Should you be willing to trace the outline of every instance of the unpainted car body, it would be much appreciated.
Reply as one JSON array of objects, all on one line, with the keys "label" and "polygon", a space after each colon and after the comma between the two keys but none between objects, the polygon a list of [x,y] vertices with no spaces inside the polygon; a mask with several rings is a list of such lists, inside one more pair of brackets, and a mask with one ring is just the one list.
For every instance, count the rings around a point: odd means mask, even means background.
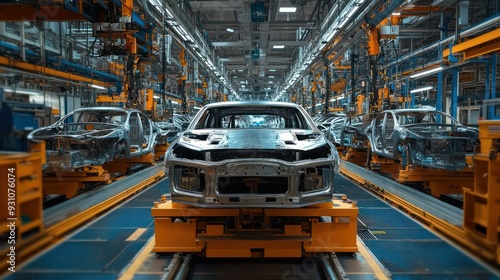
[{"label": "unpainted car body", "polygon": [[180,126],[175,123],[174,123],[171,118],[169,121],[163,121],[155,122],[155,124],[158,129],[158,133],[156,141],[156,143],[162,145],[169,144],[175,140],[179,135],[181,130]]},{"label": "unpainted car body", "polygon": [[46,141],[47,166],[43,170],[47,172],[72,171],[91,165],[101,165],[116,158],[128,158],[142,155],[153,151],[158,131],[149,118],[139,110],[109,107],[92,107],[77,109],[71,112],[52,125],[35,130],[28,135],[28,139],[34,141]]},{"label": "unpainted car body", "polygon": [[291,208],[331,201],[333,192],[333,177],[338,168],[338,154],[335,148],[314,125],[308,114],[301,106],[290,103],[259,101],[239,101],[214,103],[207,105],[200,110],[190,125],[168,149],[165,156],[165,173],[170,179],[172,200],[200,207],[272,207]]},{"label": "unpainted car body", "polygon": [[462,125],[446,113],[432,109],[398,109],[396,110],[387,110],[380,113],[373,119],[368,134],[372,152],[385,157],[402,160],[403,165],[410,165],[450,170],[458,170],[468,167],[465,158],[468,153],[472,153],[478,140],[478,129]]},{"label": "unpainted car body", "polygon": [[332,142],[337,145],[341,145],[341,136],[342,130],[346,119],[345,115],[344,117],[335,117],[335,118],[331,120],[329,128],[327,133],[327,138]]},{"label": "unpainted car body", "polygon": [[354,148],[360,150],[369,150],[369,142],[366,133],[369,123],[366,123],[363,116],[355,116],[353,117],[346,117],[342,126],[340,136],[341,141],[340,145],[345,147]]}]

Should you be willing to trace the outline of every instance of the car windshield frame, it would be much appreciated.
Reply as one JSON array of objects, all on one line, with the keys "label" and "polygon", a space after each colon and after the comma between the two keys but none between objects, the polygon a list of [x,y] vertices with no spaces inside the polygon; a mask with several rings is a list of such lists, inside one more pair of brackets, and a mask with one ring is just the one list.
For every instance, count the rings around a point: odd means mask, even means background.
[{"label": "car windshield frame", "polygon": [[[87,123],[96,123],[109,124],[122,125],[126,123],[128,118],[128,112],[119,110],[101,110],[89,109],[87,110],[78,110],[71,112],[55,123],[57,125],[65,125]],[[86,119],[83,118],[86,117]]]},{"label": "car windshield frame", "polygon": [[[296,129],[311,130],[315,128],[311,120],[307,119],[307,116],[297,107],[282,106],[276,105],[271,106],[253,105],[247,105],[245,106],[234,106],[210,107],[202,109],[194,119],[189,128],[190,129],[233,129],[237,128],[252,129]],[[260,124],[251,122],[251,119],[268,119]],[[237,125],[237,123],[242,124],[246,123],[246,125]]]},{"label": "car windshield frame", "polygon": [[397,122],[400,126],[405,127],[417,125],[446,125],[455,126],[461,124],[456,120],[452,116],[440,111],[402,111],[400,112],[395,112],[394,114],[397,120]]}]

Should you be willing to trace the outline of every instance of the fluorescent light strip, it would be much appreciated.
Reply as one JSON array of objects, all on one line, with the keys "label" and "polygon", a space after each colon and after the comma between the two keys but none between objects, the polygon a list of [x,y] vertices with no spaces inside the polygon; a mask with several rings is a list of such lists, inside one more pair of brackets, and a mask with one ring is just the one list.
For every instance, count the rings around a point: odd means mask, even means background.
[{"label": "fluorescent light strip", "polygon": [[[34,95],[38,95],[41,93],[37,91],[33,91],[22,89],[16,89],[15,92],[17,94],[21,94]],[[6,92],[10,93],[14,93],[14,91],[10,89],[5,89],[4,87],[3,91]]]},{"label": "fluorescent light strip", "polygon": [[438,72],[444,69],[443,68],[442,66],[436,68],[430,69],[420,72],[410,75],[410,78],[416,78],[431,74]]},{"label": "fluorescent light strip", "polygon": [[283,49],[286,47],[283,45],[273,45],[273,49]]},{"label": "fluorescent light strip", "polygon": [[433,89],[433,86],[426,86],[424,87],[418,88],[411,90],[410,89],[410,93],[414,93],[421,92]]},{"label": "fluorescent light strip", "polygon": [[93,84],[89,86],[93,87],[92,88],[103,90],[106,90],[107,88],[97,85]]},{"label": "fluorescent light strip", "polygon": [[286,13],[292,13],[296,12],[297,8],[295,7],[280,7],[279,10],[279,12]]}]

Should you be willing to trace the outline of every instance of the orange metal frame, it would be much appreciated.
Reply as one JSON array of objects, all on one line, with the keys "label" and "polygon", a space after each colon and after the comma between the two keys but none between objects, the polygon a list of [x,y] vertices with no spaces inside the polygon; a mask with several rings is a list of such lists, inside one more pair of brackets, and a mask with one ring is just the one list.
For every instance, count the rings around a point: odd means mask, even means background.
[{"label": "orange metal frame", "polygon": [[[358,211],[356,204],[345,199],[335,199],[330,202],[302,208],[287,209],[265,208],[197,208],[164,199],[156,203],[152,210],[152,214],[155,220],[155,241],[154,252],[160,253],[175,252],[195,252],[207,257],[300,257],[304,255],[320,252],[357,252],[356,227]],[[301,223],[285,224],[279,229],[270,229],[269,224],[273,217],[293,217],[300,219]],[[229,218],[234,219],[235,223],[234,229],[228,229],[225,222]],[[257,223],[261,225],[248,230],[242,226]],[[322,216],[332,217],[330,222],[319,221]]]},{"label": "orange metal frame", "polygon": [[447,58],[449,56],[447,55],[463,52],[463,60],[469,59],[500,50],[500,27],[494,30],[474,38],[458,44],[454,46],[450,49],[445,49],[443,52],[443,58]]},{"label": "orange metal frame", "polygon": [[439,198],[443,194],[462,194],[462,188],[469,188],[473,185],[474,177],[474,173],[470,167],[459,171],[437,170],[422,168],[414,168],[408,167],[404,170],[399,170],[398,181],[401,183],[424,182],[424,190],[428,192],[433,196]]},{"label": "orange metal frame", "polygon": [[479,136],[481,143],[480,153],[475,156],[475,176],[474,185],[469,188],[464,188],[464,216],[463,225],[467,235],[480,244],[485,248],[481,254],[500,265],[500,227],[499,223],[500,219],[500,134],[500,121],[496,120],[482,120],[477,123],[479,123]]},{"label": "orange metal frame", "polygon": [[158,145],[155,145],[154,161],[158,161],[163,158],[169,146],[169,144],[157,144]]},{"label": "orange metal frame", "polygon": [[128,169],[134,164],[144,164],[155,165],[155,157],[154,153],[149,153],[140,156],[126,159],[115,159],[112,161],[104,164],[103,166],[110,174],[119,173],[123,175],[127,173]]},{"label": "orange metal frame", "polygon": [[341,157],[342,159],[353,163],[360,166],[366,166],[367,158],[367,151],[354,149],[355,148],[350,148],[344,147],[344,152],[342,156]]},{"label": "orange metal frame", "polygon": [[99,183],[108,184],[112,182],[110,175],[102,166],[91,166],[89,167],[84,167],[83,171],[64,172],[52,174],[46,174],[43,178],[43,194],[65,194],[67,199],[77,196],[80,193],[85,190],[87,183]]},{"label": "orange metal frame", "polygon": [[6,66],[17,69],[28,71],[34,73],[42,73],[46,75],[56,77],[73,81],[79,81],[91,84],[102,86],[108,86],[108,84],[99,81],[73,74],[38,65],[32,64],[7,57],[0,56],[0,65]]},{"label": "orange metal frame", "polygon": [[382,157],[377,155],[372,155],[372,159],[370,163],[370,168],[385,174],[389,174],[393,180],[395,180],[402,184],[409,183],[423,183],[424,190],[433,196],[438,198],[443,194],[462,194],[462,188],[470,188],[473,186],[474,176],[473,168],[467,168],[462,170],[456,171],[441,170],[424,168],[420,167],[408,166],[404,169],[399,161]]}]

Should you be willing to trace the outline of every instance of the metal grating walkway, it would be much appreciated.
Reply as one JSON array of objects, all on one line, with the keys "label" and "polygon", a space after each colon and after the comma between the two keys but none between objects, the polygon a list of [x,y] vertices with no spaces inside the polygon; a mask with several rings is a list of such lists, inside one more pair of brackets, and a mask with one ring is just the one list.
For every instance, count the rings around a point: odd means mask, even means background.
[{"label": "metal grating walkway", "polygon": [[[495,274],[484,265],[448,243],[407,216],[358,186],[338,174],[335,179],[335,192],[346,194],[349,199],[356,200],[359,210],[358,235],[375,256],[390,273],[393,279],[498,279],[499,275]],[[150,211],[153,201],[157,200],[168,191],[167,181],[163,180],[144,192],[119,206],[70,236],[64,241],[27,263],[7,279],[91,279],[95,280],[106,279],[116,279],[126,268],[154,233],[153,220]],[[136,279],[157,279],[159,274],[136,274]],[[366,279],[366,275],[347,274],[350,279]],[[283,279],[283,274],[277,273],[277,279]],[[218,275],[209,273],[215,279]]]},{"label": "metal grating walkway", "polygon": [[[484,264],[448,243],[406,215],[392,207],[370,193],[341,176],[336,176],[335,193],[345,193],[349,199],[357,201],[357,205],[359,209],[358,224],[358,235],[369,249],[391,274],[393,279],[496,279],[500,276],[499,272],[493,272]],[[441,209],[439,205],[444,203],[425,194],[419,193],[412,189],[395,183],[393,184],[383,184],[393,191],[405,194],[407,200],[419,200],[423,205],[422,196],[426,196],[424,201],[430,201],[431,208],[439,208],[440,213],[451,206],[445,204]],[[446,218],[457,215],[462,210],[458,209],[444,214]],[[362,173],[356,167],[356,174]],[[411,195],[416,192],[416,197]]]},{"label": "metal grating walkway", "polygon": [[167,181],[164,179],[142,193],[117,207],[70,236],[69,238],[27,263],[15,273],[10,275],[7,279],[91,279],[95,280],[106,279],[116,279],[119,275],[129,264],[137,254],[154,234],[154,222],[150,212],[153,202],[169,191]]}]

